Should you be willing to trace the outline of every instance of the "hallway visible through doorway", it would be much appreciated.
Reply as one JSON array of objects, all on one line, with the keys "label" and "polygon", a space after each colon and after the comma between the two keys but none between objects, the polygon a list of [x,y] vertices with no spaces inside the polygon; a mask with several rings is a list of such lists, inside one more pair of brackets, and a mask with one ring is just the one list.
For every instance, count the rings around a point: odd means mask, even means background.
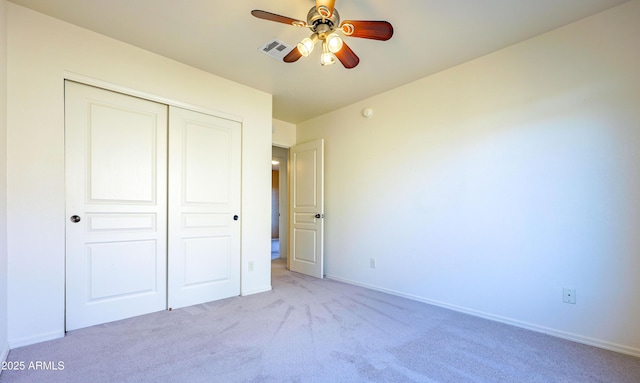
[{"label": "hallway visible through doorway", "polygon": [[271,234],[272,232],[271,256],[272,260],[279,258],[287,259],[288,235],[288,182],[287,178],[288,174],[288,162],[289,150],[285,148],[273,147],[272,150],[272,213]]}]

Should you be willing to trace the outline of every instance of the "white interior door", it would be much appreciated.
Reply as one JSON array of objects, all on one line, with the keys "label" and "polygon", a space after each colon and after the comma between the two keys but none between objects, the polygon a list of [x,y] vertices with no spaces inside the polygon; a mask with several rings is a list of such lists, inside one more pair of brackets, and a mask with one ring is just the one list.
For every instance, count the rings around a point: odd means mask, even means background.
[{"label": "white interior door", "polygon": [[65,95],[66,233],[66,329],[70,330],[166,309],[166,243],[167,107],[156,103],[71,82],[65,82]]},{"label": "white interior door", "polygon": [[170,106],[169,155],[169,286],[168,304],[172,309],[240,295],[240,207],[241,127],[240,123]]},{"label": "white interior door", "polygon": [[289,266],[290,270],[323,279],[324,273],[323,267],[324,195],[324,139],[314,141],[295,146],[290,149],[291,188],[290,225],[290,257]]}]

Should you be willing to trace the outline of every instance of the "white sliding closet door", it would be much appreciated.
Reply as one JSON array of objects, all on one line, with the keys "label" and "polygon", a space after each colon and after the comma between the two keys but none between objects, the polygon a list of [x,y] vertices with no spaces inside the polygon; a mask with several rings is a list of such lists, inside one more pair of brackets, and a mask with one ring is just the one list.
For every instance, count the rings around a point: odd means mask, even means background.
[{"label": "white sliding closet door", "polygon": [[223,119],[68,81],[65,86],[66,266],[66,331],[172,308],[181,307],[240,295],[240,219],[241,123]]},{"label": "white sliding closet door", "polygon": [[65,93],[66,229],[66,329],[71,330],[166,309],[166,250],[167,118],[167,106],[152,102],[71,82],[65,82]]},{"label": "white sliding closet door", "polygon": [[239,295],[240,291],[240,196],[241,127],[240,123],[170,106],[169,151],[169,287],[168,305],[172,309]]}]

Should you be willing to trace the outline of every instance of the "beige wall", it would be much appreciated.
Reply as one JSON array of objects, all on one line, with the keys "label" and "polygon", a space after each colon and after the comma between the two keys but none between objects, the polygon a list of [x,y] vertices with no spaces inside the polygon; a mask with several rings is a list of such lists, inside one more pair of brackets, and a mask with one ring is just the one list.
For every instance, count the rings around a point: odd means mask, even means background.
[{"label": "beige wall", "polygon": [[[270,201],[272,106],[269,95],[43,15],[8,2],[8,208],[9,274],[8,278],[9,340],[12,348],[64,335],[64,275],[65,227],[63,79],[71,75],[84,77],[156,97],[172,103],[239,119],[243,127],[242,187],[242,291],[244,295],[270,289]],[[254,271],[247,272],[247,262],[254,262]]]},{"label": "beige wall", "polygon": [[0,362],[5,360],[8,353],[7,314],[7,252],[6,229],[6,151],[7,147],[6,142],[6,57],[6,0],[0,0]]},{"label": "beige wall", "polygon": [[[640,202],[640,1],[634,0],[611,10],[298,125],[297,143],[323,137],[326,145],[326,274],[333,278],[376,288],[481,316],[640,356]],[[562,287],[577,289],[577,305],[562,303]],[[373,107],[375,114],[368,120],[360,112],[366,107]],[[377,268],[369,268],[369,258],[376,258]]]}]

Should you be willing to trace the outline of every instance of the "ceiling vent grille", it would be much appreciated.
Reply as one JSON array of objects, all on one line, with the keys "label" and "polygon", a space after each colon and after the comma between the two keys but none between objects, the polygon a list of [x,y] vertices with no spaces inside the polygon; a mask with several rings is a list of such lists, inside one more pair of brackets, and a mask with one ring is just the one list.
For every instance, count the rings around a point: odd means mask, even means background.
[{"label": "ceiling vent grille", "polygon": [[292,47],[285,43],[275,38],[273,38],[261,47],[258,50],[262,52],[277,60],[282,60],[292,49]]}]

